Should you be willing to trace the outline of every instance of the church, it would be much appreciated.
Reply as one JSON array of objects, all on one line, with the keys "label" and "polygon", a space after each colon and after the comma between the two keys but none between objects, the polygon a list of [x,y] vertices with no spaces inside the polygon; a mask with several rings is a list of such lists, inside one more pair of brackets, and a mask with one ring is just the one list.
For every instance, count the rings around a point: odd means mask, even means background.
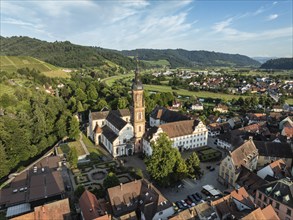
[{"label": "church", "polygon": [[140,79],[138,65],[136,66],[135,73],[135,77],[132,84],[132,105],[131,109],[122,109],[106,111],[92,112],[90,110],[89,117],[89,125],[88,136],[93,140],[96,145],[100,144],[104,146],[113,157],[128,155],[132,155],[133,153],[137,153],[142,152],[142,138],[145,132],[145,105],[143,95],[143,87],[142,83]]}]

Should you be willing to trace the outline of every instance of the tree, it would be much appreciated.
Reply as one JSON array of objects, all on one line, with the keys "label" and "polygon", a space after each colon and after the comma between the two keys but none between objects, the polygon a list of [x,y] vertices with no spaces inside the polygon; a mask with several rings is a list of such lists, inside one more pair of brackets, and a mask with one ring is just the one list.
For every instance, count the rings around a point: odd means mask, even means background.
[{"label": "tree", "polygon": [[115,174],[116,173],[110,172],[106,177],[103,182],[103,187],[106,189],[116,186],[120,184],[120,182],[118,178]]},{"label": "tree", "polygon": [[154,179],[159,185],[164,186],[169,186],[185,177],[187,173],[187,168],[178,150],[172,147],[172,142],[165,133],[161,133],[156,141],[151,143],[151,146],[153,150],[151,157],[146,160],[147,171],[148,171],[152,179]]},{"label": "tree", "polygon": [[78,185],[75,191],[74,192],[74,196],[75,194],[76,198],[80,198],[84,191],[85,191],[85,187],[82,185]]},{"label": "tree", "polygon": [[71,118],[70,116],[69,123],[69,129],[68,134],[69,138],[73,139],[77,139],[80,132],[79,127],[79,123],[77,119],[75,118],[77,117],[72,116]]},{"label": "tree", "polygon": [[98,98],[98,94],[96,89],[94,85],[92,84],[90,84],[87,89],[87,95],[88,99],[92,100],[96,100]]},{"label": "tree", "polygon": [[71,147],[69,153],[67,157],[68,162],[69,162],[71,167],[74,168],[78,167],[77,166],[78,158],[77,151],[75,147]]},{"label": "tree", "polygon": [[84,92],[84,91],[79,88],[78,88],[75,93],[76,99],[82,102],[86,101],[87,100],[87,96]]},{"label": "tree", "polygon": [[84,110],[83,106],[81,102],[82,101],[78,101],[77,106],[77,111],[79,112],[83,112]]},{"label": "tree", "polygon": [[128,104],[129,104],[127,98],[123,97],[124,98],[119,98],[118,101],[118,107],[117,105],[118,109],[123,109],[127,108]]},{"label": "tree", "polygon": [[96,106],[97,110],[101,110],[106,107],[107,109],[109,107],[108,104],[105,99],[100,99]]},{"label": "tree", "polygon": [[186,161],[187,169],[188,167],[188,172],[189,176],[193,177],[192,178],[196,175],[199,174],[200,170],[200,161],[197,154],[195,153],[196,152],[192,153]]}]

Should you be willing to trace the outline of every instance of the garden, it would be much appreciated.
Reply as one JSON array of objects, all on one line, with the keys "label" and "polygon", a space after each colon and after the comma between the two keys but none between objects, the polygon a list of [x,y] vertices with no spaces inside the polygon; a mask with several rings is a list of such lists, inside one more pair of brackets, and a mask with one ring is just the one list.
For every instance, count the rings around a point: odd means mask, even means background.
[{"label": "garden", "polygon": [[197,150],[197,153],[199,158],[201,162],[207,162],[220,160],[222,157],[222,153],[219,151],[210,147],[205,146],[207,147],[203,147]]}]

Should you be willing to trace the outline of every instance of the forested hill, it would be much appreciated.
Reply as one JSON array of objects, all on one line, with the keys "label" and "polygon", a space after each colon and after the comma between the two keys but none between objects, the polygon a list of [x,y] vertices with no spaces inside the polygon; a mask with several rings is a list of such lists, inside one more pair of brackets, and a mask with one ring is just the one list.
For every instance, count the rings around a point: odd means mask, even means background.
[{"label": "forested hill", "polygon": [[260,68],[263,69],[275,69],[292,70],[293,68],[293,58],[280,58],[278,59],[273,59],[269,60],[263,64],[262,64]]},{"label": "forested hill", "polygon": [[261,63],[248,57],[243,55],[235,54],[230,54],[214,52],[204,51],[189,51],[181,49],[168,49],[164,50],[152,49],[137,49],[135,50],[123,50],[121,53],[127,56],[133,56],[138,55],[143,60],[168,60],[172,68],[183,67],[209,66],[231,66],[242,67],[246,66],[259,67]]},{"label": "forested hill", "polygon": [[95,66],[97,67],[109,62],[110,61],[113,63],[125,68],[128,70],[135,68],[135,61],[132,59],[112,50],[105,49],[97,47],[82,46],[73,44],[68,41],[62,42],[56,42],[52,43],[44,41],[39,40],[34,38],[24,37],[7,37],[7,38],[0,36],[0,55],[19,56],[30,56],[60,67],[76,68],[84,66],[90,67]]}]

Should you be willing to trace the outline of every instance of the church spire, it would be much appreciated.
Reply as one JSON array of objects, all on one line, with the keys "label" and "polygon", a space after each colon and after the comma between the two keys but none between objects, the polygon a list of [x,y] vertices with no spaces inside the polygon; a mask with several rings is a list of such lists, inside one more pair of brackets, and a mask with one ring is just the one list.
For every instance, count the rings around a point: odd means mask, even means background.
[{"label": "church spire", "polygon": [[138,65],[139,63],[138,56],[136,56],[136,67],[134,73],[135,71],[135,77],[133,81],[132,88],[132,89],[137,90],[142,90],[143,88],[143,86],[139,76],[139,65]]}]

